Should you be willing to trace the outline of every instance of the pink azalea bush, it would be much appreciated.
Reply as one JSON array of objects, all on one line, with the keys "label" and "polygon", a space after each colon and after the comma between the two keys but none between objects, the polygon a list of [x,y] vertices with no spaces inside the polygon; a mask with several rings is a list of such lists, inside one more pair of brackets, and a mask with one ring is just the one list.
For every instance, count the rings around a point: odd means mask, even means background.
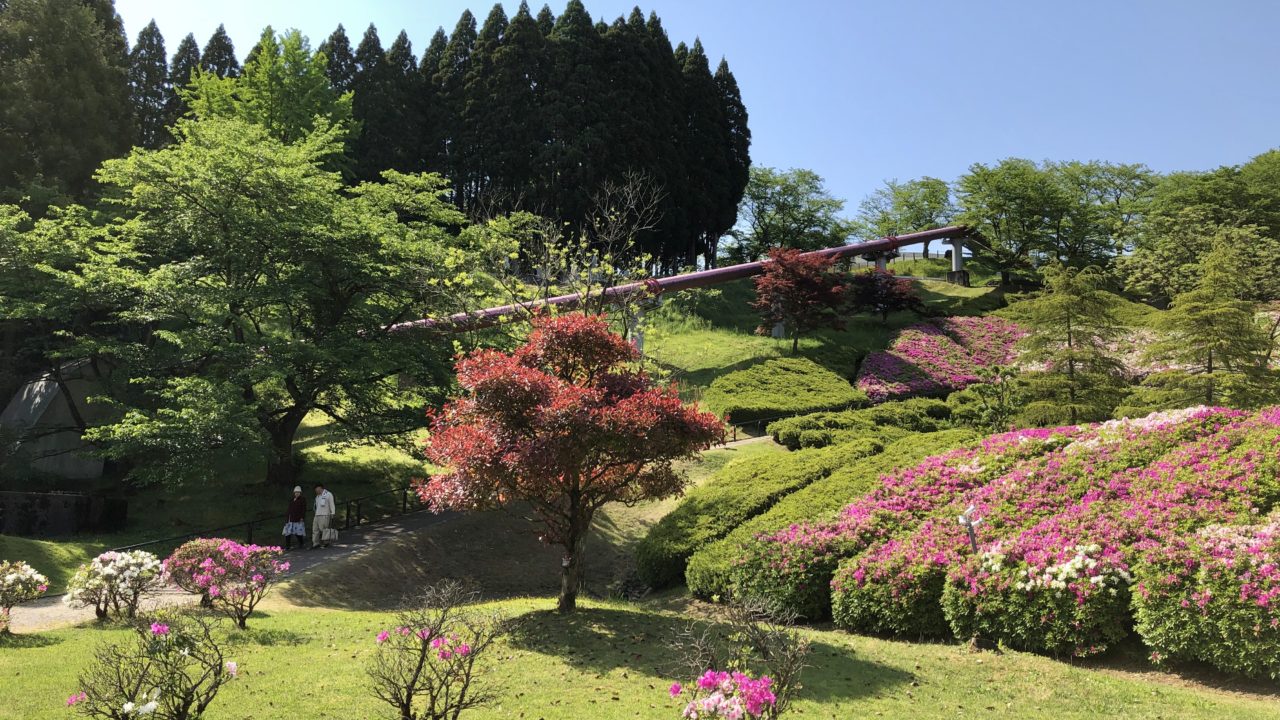
[{"label": "pink azalea bush", "polygon": [[0,634],[9,634],[11,607],[36,599],[48,590],[48,579],[26,563],[21,561],[8,562],[0,560]]},{"label": "pink azalea bush", "polygon": [[201,563],[211,557],[217,557],[220,548],[224,543],[233,542],[223,538],[197,538],[178,547],[163,563],[173,583],[186,592],[204,595],[204,589],[197,586],[195,578],[199,575],[197,571]]},{"label": "pink azalea bush", "polygon": [[978,382],[978,368],[1010,363],[1014,356],[1014,344],[1026,333],[1019,326],[1000,317],[959,317],[936,319],[910,326],[900,331],[887,350],[870,353],[863,361],[856,384],[874,403],[914,396],[940,396]]},{"label": "pink azalea bush", "polygon": [[672,698],[689,696],[681,717],[690,720],[747,720],[764,717],[774,706],[777,699],[771,688],[773,679],[765,675],[755,679],[746,673],[711,670],[707,670],[696,682],[693,687],[687,689],[679,683],[674,683],[668,691]]},{"label": "pink azalea bush", "polygon": [[[1037,651],[1080,656],[1098,653],[1127,634],[1134,621],[1129,588],[1145,567],[1174,564],[1187,572],[1169,573],[1158,594],[1138,580],[1155,602],[1184,587],[1192,567],[1239,566],[1221,542],[1212,546],[1224,559],[1187,557],[1205,555],[1209,540],[1181,541],[1207,526],[1246,523],[1280,503],[1280,409],[1253,414],[1211,407],[1156,413],[1145,418],[1074,427],[1004,433],[885,476],[880,487],[846,507],[836,519],[797,525],[746,544],[735,568],[736,590],[745,596],[772,596],[813,618],[824,609],[822,593],[826,590],[836,624],[854,631],[983,639]],[[1211,576],[1262,603],[1243,603],[1238,619],[1226,612],[1211,614],[1214,622],[1230,622],[1237,632],[1254,629],[1257,642],[1280,652],[1276,639],[1264,639],[1271,625],[1273,566],[1260,559],[1256,573]],[[1166,655],[1205,658],[1204,642],[1154,642]],[[1266,531],[1249,529],[1244,535],[1271,540]],[[972,540],[964,522],[975,520]]]},{"label": "pink azalea bush", "polygon": [[278,546],[247,545],[223,538],[214,547],[210,541],[198,541],[208,554],[197,561],[184,555],[169,571],[171,575],[179,573],[185,575],[178,584],[186,589],[206,595],[214,607],[235,621],[239,628],[246,628],[249,615],[283,573],[288,571],[290,564],[279,559],[284,551]]},{"label": "pink azalea bush", "polygon": [[1269,518],[1257,524],[1207,526],[1191,536],[1151,550],[1138,567],[1134,595],[1136,628],[1152,650],[1152,659],[1160,663],[1168,659],[1193,659],[1248,676],[1280,679],[1280,512],[1274,512]]}]

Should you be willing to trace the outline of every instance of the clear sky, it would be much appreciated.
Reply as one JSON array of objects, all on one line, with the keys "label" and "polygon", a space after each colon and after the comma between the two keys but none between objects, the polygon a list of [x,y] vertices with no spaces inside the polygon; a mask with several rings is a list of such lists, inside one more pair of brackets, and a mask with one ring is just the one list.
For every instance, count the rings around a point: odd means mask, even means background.
[{"label": "clear sky", "polygon": [[[1142,162],[1156,170],[1203,169],[1238,163],[1280,144],[1280,46],[1274,35],[1280,24],[1280,3],[1267,0],[880,0],[876,1],[650,0],[641,9],[657,11],[674,43],[700,37],[713,61],[725,55],[741,86],[753,134],[752,159],[758,165],[811,168],[826,178],[832,193],[849,201],[849,210],[885,179],[930,175],[952,180],[974,162],[991,162],[1004,157]],[[355,44],[370,21],[376,24],[386,46],[403,27],[420,53],[438,25],[450,31],[465,7],[483,20],[491,5],[459,0],[225,0],[217,4],[166,0],[116,0],[131,38],[153,17],[158,22],[170,54],[185,33],[194,32],[201,47],[218,24],[224,22],[242,58],[264,26],[299,29],[317,45],[341,21]],[[585,0],[592,17],[610,21],[636,4],[617,0]],[[558,15],[564,0],[551,5]],[[519,3],[507,2],[509,15]]]}]

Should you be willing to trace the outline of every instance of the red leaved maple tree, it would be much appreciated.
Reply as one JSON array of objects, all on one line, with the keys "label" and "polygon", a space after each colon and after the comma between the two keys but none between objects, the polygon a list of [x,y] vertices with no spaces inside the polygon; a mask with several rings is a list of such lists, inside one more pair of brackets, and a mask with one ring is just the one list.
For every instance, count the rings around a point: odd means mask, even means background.
[{"label": "red leaved maple tree", "polygon": [[758,334],[770,334],[773,325],[781,323],[792,340],[792,353],[797,352],[800,335],[822,327],[844,328],[844,321],[841,311],[845,302],[845,275],[836,267],[834,258],[808,253],[792,248],[774,248],[768,252],[769,261],[755,281],[757,299],[752,306],[761,312],[763,323],[757,330]]},{"label": "red leaved maple tree", "polygon": [[609,502],[633,503],[678,494],[688,482],[673,464],[693,456],[724,437],[720,419],[682,403],[673,387],[660,387],[631,363],[639,356],[633,345],[608,329],[607,323],[598,316],[569,315],[538,318],[525,344],[510,353],[488,350],[476,352],[456,363],[462,393],[433,416],[425,456],[445,470],[416,484],[418,494],[432,510],[492,508],[527,502],[542,526],[542,541],[564,547],[559,610],[573,611],[580,582],[583,543],[598,509]]}]

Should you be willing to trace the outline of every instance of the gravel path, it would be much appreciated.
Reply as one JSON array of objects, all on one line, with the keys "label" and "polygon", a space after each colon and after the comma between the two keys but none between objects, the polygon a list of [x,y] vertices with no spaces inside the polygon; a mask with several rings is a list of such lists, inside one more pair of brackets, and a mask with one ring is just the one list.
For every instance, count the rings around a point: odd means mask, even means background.
[{"label": "gravel path", "polygon": [[[338,541],[328,548],[286,552],[285,557],[291,566],[286,578],[302,573],[334,560],[357,555],[378,544],[449,519],[451,514],[434,515],[424,510],[383,522],[340,533]],[[94,620],[93,608],[72,608],[63,604],[63,595],[53,595],[16,607],[12,611],[11,628],[14,633],[29,633],[80,624]],[[152,609],[159,607],[195,604],[199,598],[171,586],[144,597],[141,608]]]}]

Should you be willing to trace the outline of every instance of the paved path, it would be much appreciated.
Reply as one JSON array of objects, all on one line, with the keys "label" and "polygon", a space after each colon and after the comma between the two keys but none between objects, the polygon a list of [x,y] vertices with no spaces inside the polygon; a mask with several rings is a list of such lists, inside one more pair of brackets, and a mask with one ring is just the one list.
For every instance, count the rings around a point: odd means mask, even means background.
[{"label": "paved path", "polygon": [[[419,511],[383,522],[340,533],[338,541],[329,548],[286,552],[285,558],[291,565],[286,577],[293,576],[334,560],[359,555],[374,546],[395,538],[450,519],[452,514],[435,515],[425,511]],[[88,622],[94,619],[93,608],[72,608],[63,604],[63,595],[54,595],[16,607],[12,610],[11,629],[16,633],[29,633]],[[153,609],[157,607],[195,604],[199,598],[171,586],[143,598],[143,609]]]}]

